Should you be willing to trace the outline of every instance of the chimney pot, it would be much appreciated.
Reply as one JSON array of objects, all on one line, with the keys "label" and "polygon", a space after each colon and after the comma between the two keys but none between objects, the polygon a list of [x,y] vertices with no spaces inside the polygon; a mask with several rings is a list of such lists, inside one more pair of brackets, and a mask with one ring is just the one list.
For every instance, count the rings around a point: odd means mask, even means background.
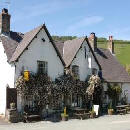
[{"label": "chimney pot", "polygon": [[4,14],[8,14],[8,9],[4,8],[2,10],[3,15]]},{"label": "chimney pot", "polygon": [[114,53],[114,47],[113,36],[109,36],[108,47],[108,48],[113,55]]}]

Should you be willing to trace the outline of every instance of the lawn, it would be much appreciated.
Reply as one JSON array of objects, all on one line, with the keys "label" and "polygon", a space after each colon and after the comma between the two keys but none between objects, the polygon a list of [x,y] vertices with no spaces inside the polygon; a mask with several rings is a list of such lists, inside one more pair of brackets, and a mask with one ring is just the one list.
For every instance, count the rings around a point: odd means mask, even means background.
[{"label": "lawn", "polygon": [[[115,53],[117,58],[122,65],[130,65],[130,44],[124,43],[115,43]],[[99,42],[98,45],[99,48],[107,48],[107,43],[103,43]]]}]

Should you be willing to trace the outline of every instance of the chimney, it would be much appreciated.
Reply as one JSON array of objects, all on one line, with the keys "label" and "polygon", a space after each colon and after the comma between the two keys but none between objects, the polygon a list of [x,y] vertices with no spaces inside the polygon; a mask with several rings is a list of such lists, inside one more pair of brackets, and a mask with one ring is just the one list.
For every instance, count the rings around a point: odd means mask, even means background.
[{"label": "chimney", "polygon": [[8,15],[8,9],[4,9],[6,8],[2,9],[2,13],[0,15],[0,33],[4,33],[8,34],[10,31],[10,17],[11,17],[9,13]]},{"label": "chimney", "polygon": [[113,55],[114,53],[114,47],[113,36],[109,36],[108,47],[108,48]]},{"label": "chimney", "polygon": [[94,32],[92,32],[89,37],[88,39],[91,46],[94,52],[98,51],[97,50],[97,37],[96,37]]}]

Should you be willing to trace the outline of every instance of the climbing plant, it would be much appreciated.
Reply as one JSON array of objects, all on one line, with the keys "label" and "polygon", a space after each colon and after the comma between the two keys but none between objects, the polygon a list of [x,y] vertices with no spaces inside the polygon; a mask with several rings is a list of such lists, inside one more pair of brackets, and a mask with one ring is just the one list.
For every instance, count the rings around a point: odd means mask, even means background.
[{"label": "climbing plant", "polygon": [[108,95],[112,101],[112,105],[114,108],[117,104],[119,97],[119,96],[122,92],[122,91],[121,87],[117,84],[112,84],[108,86]]},{"label": "climbing plant", "polygon": [[[63,101],[63,97],[64,99],[65,95],[69,95],[78,94],[83,95],[86,99],[87,101],[86,91],[87,85],[85,82],[82,82],[78,80],[75,80],[70,74],[66,75],[63,75],[58,78],[57,78],[55,82],[51,81],[49,77],[45,75],[32,75],[31,73],[29,80],[30,81],[25,81],[24,77],[22,76],[19,77],[15,84],[17,91],[23,98],[25,97],[27,98],[31,96],[33,99],[31,100],[37,100],[38,104],[43,108],[47,105],[49,105],[51,107],[57,107],[61,106],[62,103],[64,103]],[[64,105],[66,105],[65,103]]]}]

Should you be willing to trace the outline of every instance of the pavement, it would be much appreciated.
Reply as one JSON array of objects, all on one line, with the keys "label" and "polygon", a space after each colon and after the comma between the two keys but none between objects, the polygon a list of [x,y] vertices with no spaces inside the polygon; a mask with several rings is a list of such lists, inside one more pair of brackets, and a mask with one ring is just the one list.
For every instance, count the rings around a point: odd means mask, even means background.
[{"label": "pavement", "polygon": [[94,119],[80,120],[74,119],[64,122],[66,121],[62,121],[57,123],[46,121],[42,121],[34,123],[21,123],[23,122],[17,123],[12,123],[5,122],[1,120],[0,121],[0,130],[130,130],[130,114],[126,114],[128,115],[117,115],[107,116],[109,115],[99,117],[99,118]]}]

